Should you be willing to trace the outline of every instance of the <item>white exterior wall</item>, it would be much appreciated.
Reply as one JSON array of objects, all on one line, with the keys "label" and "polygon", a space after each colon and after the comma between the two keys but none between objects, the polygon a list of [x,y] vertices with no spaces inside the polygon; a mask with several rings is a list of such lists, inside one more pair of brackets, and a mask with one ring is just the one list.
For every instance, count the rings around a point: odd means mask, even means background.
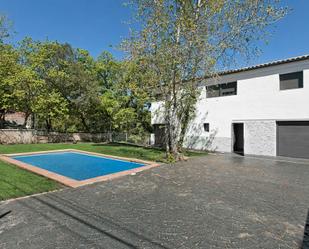
[{"label": "white exterior wall", "polygon": [[[191,124],[186,137],[185,146],[190,148],[214,150],[224,152],[231,152],[233,139],[232,136],[232,123],[236,122],[240,122],[244,123],[244,139],[245,143],[244,148],[246,154],[267,155],[272,156],[276,156],[276,120],[309,120],[309,68],[307,63],[306,65],[307,69],[303,70],[304,74],[304,87],[299,89],[284,90],[280,92],[280,85],[279,74],[272,74],[264,76],[237,80],[237,95],[211,98],[206,99],[206,88],[204,87],[201,93],[201,97],[197,104],[196,117]],[[155,103],[152,107],[152,123],[164,123],[158,112],[159,103]],[[203,123],[210,123],[210,132],[205,132],[203,128]],[[282,73],[289,73],[295,71],[292,67],[289,72],[287,65]]]}]

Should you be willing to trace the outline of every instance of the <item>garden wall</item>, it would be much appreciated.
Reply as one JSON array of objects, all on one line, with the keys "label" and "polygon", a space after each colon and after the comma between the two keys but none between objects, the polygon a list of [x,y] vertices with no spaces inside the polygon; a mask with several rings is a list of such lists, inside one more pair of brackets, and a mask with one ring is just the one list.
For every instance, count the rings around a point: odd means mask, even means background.
[{"label": "garden wall", "polygon": [[36,141],[36,139],[34,135],[34,131],[32,130],[25,130],[7,129],[0,129],[0,144],[13,144],[26,143],[24,144],[35,143]]},{"label": "garden wall", "polygon": [[64,133],[52,132],[48,133],[46,132],[33,130],[13,129],[0,129],[0,144],[19,144],[42,143],[50,143],[73,142],[108,142],[110,137],[109,134],[103,133],[98,133],[94,134],[88,133]]},{"label": "garden wall", "polygon": [[150,135],[137,136],[129,136],[124,133],[81,133],[83,132],[75,133],[69,133],[49,132],[33,130],[19,129],[0,129],[0,144],[20,144],[43,143],[54,143],[77,142],[125,142],[143,145],[150,145]]}]

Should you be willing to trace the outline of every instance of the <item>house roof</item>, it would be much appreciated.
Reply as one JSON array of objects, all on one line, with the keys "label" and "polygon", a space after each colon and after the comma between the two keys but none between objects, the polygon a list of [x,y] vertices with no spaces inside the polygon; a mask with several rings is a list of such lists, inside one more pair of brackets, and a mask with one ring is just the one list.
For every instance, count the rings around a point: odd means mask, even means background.
[{"label": "house roof", "polygon": [[309,59],[309,53],[308,55],[304,55],[290,58],[266,63],[256,65],[248,67],[246,67],[238,69],[223,71],[222,71],[217,74],[221,76],[224,75],[236,73],[248,71],[261,68],[283,64],[300,61],[307,60]]}]

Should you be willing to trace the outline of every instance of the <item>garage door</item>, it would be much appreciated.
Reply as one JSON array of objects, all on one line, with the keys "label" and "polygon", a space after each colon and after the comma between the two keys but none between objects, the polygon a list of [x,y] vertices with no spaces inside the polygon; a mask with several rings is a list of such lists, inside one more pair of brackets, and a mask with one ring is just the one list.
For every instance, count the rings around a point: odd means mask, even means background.
[{"label": "garage door", "polygon": [[286,121],[282,122],[277,122],[277,154],[280,156],[292,157],[301,158],[309,158],[309,121]]}]

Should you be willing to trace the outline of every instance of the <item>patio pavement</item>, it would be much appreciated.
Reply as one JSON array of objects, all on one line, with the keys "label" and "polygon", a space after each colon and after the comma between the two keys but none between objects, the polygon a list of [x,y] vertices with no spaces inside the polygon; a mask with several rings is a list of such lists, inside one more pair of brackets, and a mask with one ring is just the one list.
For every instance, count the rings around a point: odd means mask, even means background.
[{"label": "patio pavement", "polygon": [[201,248],[264,248],[268,249],[301,248],[304,230],[309,204],[309,162],[305,160],[275,160],[268,158],[251,158],[228,155],[209,155],[173,165],[164,165],[133,175],[122,177],[114,180],[73,189],[66,189],[56,192],[18,200],[0,203],[0,212],[13,211],[8,215],[0,219],[0,249],[80,248],[156,248],[160,249],[175,248],[186,248],[190,249]]}]

